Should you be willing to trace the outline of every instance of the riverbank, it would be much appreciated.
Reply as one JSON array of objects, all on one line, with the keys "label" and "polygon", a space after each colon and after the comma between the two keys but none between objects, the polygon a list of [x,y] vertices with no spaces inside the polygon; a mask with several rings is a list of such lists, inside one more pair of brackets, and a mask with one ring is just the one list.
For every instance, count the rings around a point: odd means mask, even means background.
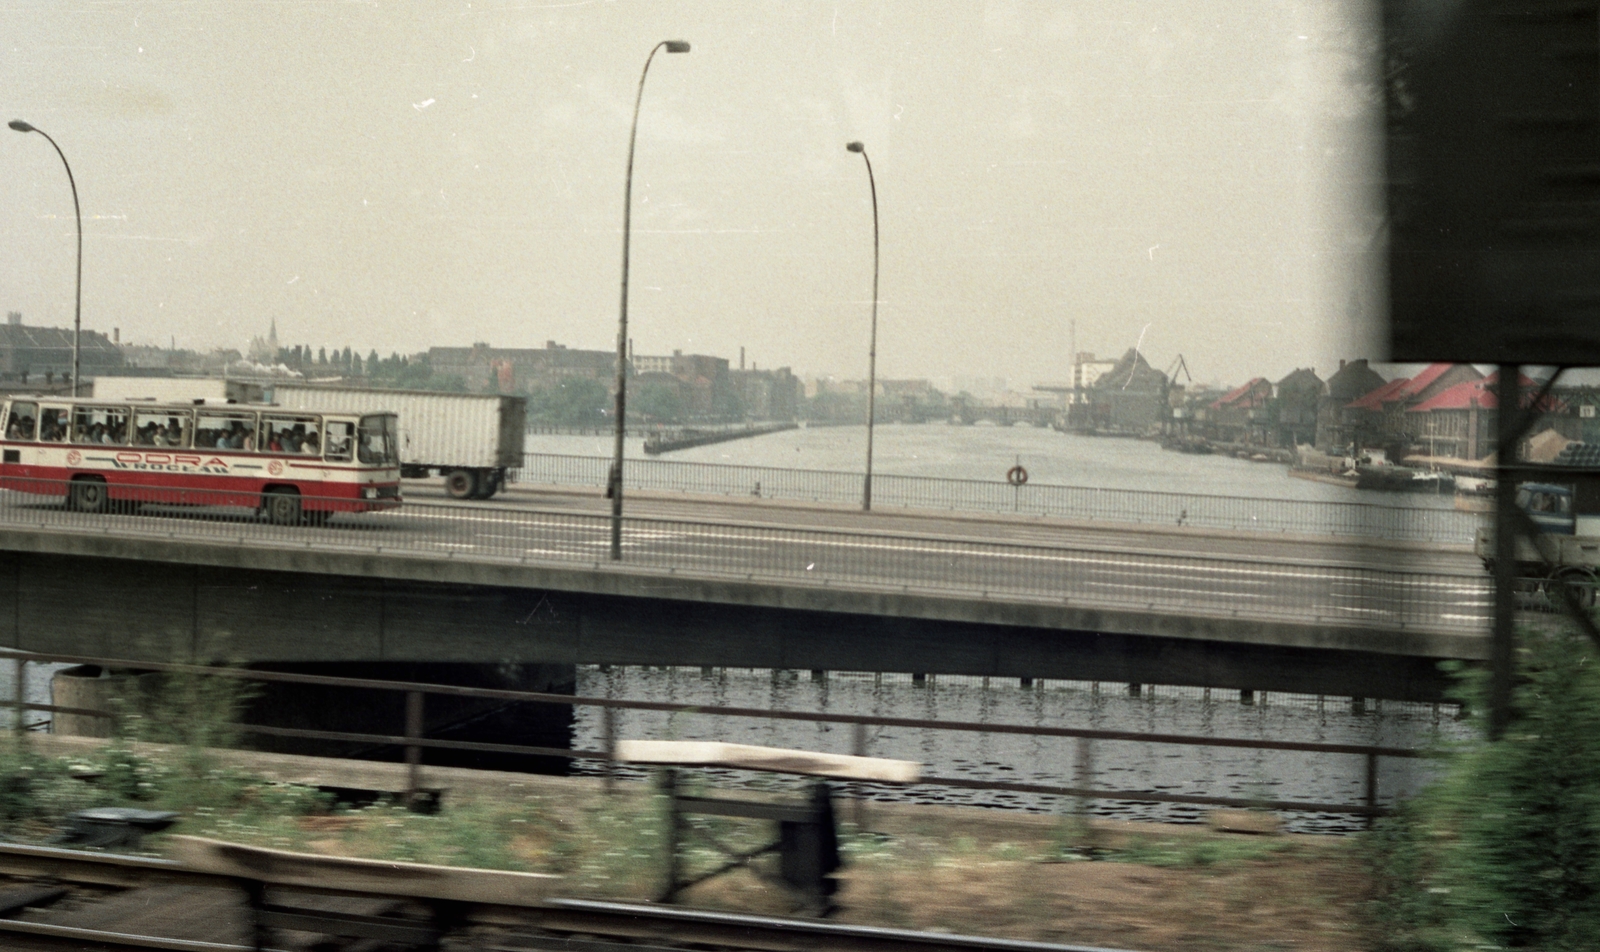
[{"label": "riverbank", "polygon": [[[1163,952],[1198,948],[1295,949],[1342,952],[1364,949],[1359,918],[1365,883],[1352,838],[1228,833],[1213,829],[1019,814],[1007,811],[869,803],[863,832],[853,827],[853,802],[839,799],[846,866],[840,876],[838,921]],[[320,854],[519,869],[562,875],[562,896],[649,900],[659,875],[659,806],[648,784],[621,783],[608,795],[601,780],[423,767],[422,786],[443,790],[439,814],[424,816],[387,804],[340,810],[309,794],[314,786],[398,792],[406,784],[405,766],[240,752],[137,745],[123,754],[89,738],[29,737],[39,755],[104,769],[106,753],[145,772],[153,798],[141,804],[182,811],[175,832]],[[765,882],[741,871],[695,887],[683,898],[687,905],[770,914],[788,913],[786,896]],[[751,845],[771,832],[753,823],[717,820],[716,833],[734,845]],[[222,802],[197,800],[208,784],[229,795]],[[712,854],[699,851],[689,861],[708,865]],[[159,836],[146,845],[160,851]]]}]

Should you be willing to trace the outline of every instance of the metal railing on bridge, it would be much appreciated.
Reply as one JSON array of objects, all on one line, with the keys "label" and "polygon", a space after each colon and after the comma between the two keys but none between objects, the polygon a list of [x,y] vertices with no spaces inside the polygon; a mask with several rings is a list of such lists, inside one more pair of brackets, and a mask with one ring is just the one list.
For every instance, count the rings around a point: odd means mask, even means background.
[{"label": "metal railing on bridge", "polygon": [[[1470,544],[1482,514],[1428,506],[1358,502],[1297,500],[1026,483],[874,474],[873,481],[874,506],[990,513],[1012,513],[1099,522],[1370,538],[1443,544]],[[624,467],[625,489],[752,497],[849,505],[861,502],[863,476],[858,473],[631,458]],[[611,461],[606,457],[528,453],[514,480],[525,484],[603,489]]]},{"label": "metal railing on bridge", "polygon": [[[1351,563],[1181,554],[1069,545],[1023,544],[927,535],[639,518],[624,519],[621,564],[609,562],[609,515],[480,505],[408,502],[399,510],[363,513],[340,512],[299,525],[269,522],[261,495],[142,486],[123,490],[157,502],[112,499],[103,513],[73,509],[67,484],[35,479],[27,492],[0,492],[0,528],[89,533],[130,538],[363,553],[482,563],[575,566],[591,571],[642,571],[684,577],[948,598],[1029,603],[1225,619],[1234,618],[1395,630],[1479,634],[1489,620],[1489,582],[1481,575],[1449,575]],[[302,511],[351,504],[351,500],[300,499]]]},{"label": "metal railing on bridge", "polygon": [[[1415,759],[1437,756],[1437,752],[1421,748],[1104,730],[1063,726],[978,722],[723,706],[700,706],[666,702],[579,696],[518,690],[255,670],[231,666],[151,662],[88,656],[18,652],[0,649],[0,659],[15,662],[12,694],[13,730],[27,730],[26,711],[111,720],[120,716],[112,710],[27,702],[23,692],[28,663],[87,665],[124,671],[159,672],[183,676],[398,692],[406,694],[405,732],[399,735],[241,723],[233,728],[242,734],[363,745],[369,757],[387,749],[402,753],[409,769],[407,798],[422,790],[419,770],[425,749],[567,759],[599,763],[608,793],[619,770],[615,758],[618,713],[629,710],[705,716],[800,721],[853,727],[849,754],[869,755],[866,727],[1024,736],[1075,741],[1072,785],[959,777],[923,776],[917,783],[923,786],[1028,794],[1090,800],[1218,806],[1316,814],[1343,814],[1371,818],[1393,812],[1379,792],[1379,758]],[[1246,798],[1155,790],[1112,789],[1096,784],[1096,744],[1145,744],[1176,748],[1216,748],[1304,754],[1360,772],[1362,800],[1358,803],[1267,798]],[[508,704],[551,704],[599,708],[602,714],[601,751],[428,738],[423,729],[426,696],[493,700]],[[853,783],[852,795],[859,798],[872,783]]]}]

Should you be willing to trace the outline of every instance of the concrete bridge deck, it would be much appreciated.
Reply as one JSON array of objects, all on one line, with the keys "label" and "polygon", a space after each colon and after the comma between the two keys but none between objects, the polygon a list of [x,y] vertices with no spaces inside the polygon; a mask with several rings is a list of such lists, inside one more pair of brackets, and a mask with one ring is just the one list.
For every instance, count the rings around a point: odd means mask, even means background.
[{"label": "concrete bridge deck", "polygon": [[449,503],[419,485],[399,513],[339,518],[326,527],[273,527],[244,512],[148,508],[135,514],[83,515],[40,497],[0,494],[0,626],[0,643],[27,650],[169,657],[226,632],[229,655],[255,661],[490,661],[709,664],[1146,680],[1425,698],[1437,693],[1436,659],[1483,657],[1488,583],[1467,553],[1440,546],[1317,540],[1179,528],[1120,530],[1041,519],[853,512],[836,507],[632,498],[625,537],[625,562],[610,564],[604,501],[590,495],[532,491],[494,505]]}]

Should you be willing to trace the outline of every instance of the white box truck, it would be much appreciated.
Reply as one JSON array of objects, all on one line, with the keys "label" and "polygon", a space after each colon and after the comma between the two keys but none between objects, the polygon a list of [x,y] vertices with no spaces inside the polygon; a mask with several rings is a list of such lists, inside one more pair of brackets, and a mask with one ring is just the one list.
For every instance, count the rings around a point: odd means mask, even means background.
[{"label": "white box truck", "polygon": [[89,395],[98,399],[113,400],[152,400],[158,402],[185,402],[192,401],[252,403],[263,402],[264,389],[260,381],[214,377],[137,377],[99,376],[90,383]]},{"label": "white box truck", "polygon": [[336,409],[346,412],[382,410],[398,413],[402,477],[421,478],[436,474],[443,476],[448,494],[457,499],[489,499],[505,485],[507,470],[523,465],[526,400],[516,396],[371,389],[276,381],[268,390],[267,399],[283,408],[311,410]]}]

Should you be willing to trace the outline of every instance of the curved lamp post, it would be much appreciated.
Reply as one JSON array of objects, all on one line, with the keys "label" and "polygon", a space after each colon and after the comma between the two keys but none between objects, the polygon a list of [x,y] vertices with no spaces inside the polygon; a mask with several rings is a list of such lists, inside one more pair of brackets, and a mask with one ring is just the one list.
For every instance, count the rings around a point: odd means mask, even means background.
[{"label": "curved lamp post", "polygon": [[8,124],[11,129],[24,133],[35,132],[47,139],[60,156],[67,173],[73,197],[77,232],[76,292],[72,355],[72,394],[75,398],[79,393],[80,365],[82,260],[82,227],[78,196],[70,166],[56,141],[46,133],[22,120],[12,120]]},{"label": "curved lamp post", "polygon": [[875,375],[879,272],[879,220],[874,177],[871,164],[863,143],[858,140],[847,143],[848,151],[861,154],[866,164],[872,199],[874,235],[874,267],[871,330],[869,350],[869,372],[866,465],[863,492],[863,511],[870,511],[871,504],[874,420],[875,412]]},{"label": "curved lamp post", "polygon": [[620,313],[617,343],[614,459],[608,479],[607,493],[612,499],[610,554],[613,561],[621,561],[621,538],[623,503],[623,470],[626,402],[627,339],[627,315],[629,291],[629,257],[631,226],[631,189],[638,120],[645,80],[654,57],[663,48],[669,53],[688,53],[691,45],[685,40],[661,41],[652,49],[641,72],[630,134],[625,191]]}]

